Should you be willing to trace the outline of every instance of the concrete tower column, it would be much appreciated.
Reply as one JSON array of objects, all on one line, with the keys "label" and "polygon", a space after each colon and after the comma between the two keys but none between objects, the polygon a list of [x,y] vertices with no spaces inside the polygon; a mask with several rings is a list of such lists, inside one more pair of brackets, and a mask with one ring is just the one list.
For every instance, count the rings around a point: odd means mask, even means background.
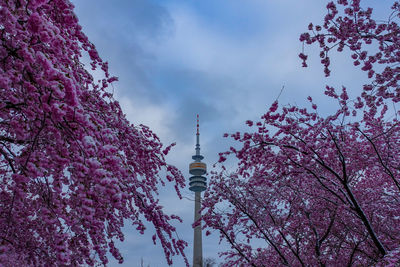
[{"label": "concrete tower column", "polygon": [[[194,228],[194,234],[193,255],[193,267],[203,267],[202,246],[202,235],[201,224]],[[201,192],[195,192],[195,201],[194,218],[194,222],[198,221],[200,219],[201,215],[200,211],[201,207]]]}]

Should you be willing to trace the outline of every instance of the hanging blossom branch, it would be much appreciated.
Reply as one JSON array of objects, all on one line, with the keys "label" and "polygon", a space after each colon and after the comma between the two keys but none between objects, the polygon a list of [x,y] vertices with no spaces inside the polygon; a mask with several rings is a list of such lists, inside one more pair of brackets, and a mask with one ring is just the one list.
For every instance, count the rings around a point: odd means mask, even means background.
[{"label": "hanging blossom branch", "polygon": [[[157,136],[147,126],[130,124],[123,113],[119,104],[108,89],[109,85],[118,79],[109,74],[108,64],[99,57],[95,47],[83,33],[70,1],[20,0],[12,1],[0,0],[0,209],[0,266],[81,265],[93,266],[100,263],[104,265],[108,263],[107,251],[121,263],[124,259],[115,245],[116,240],[124,241],[122,228],[126,222],[132,223],[141,234],[145,232],[145,220],[154,227],[153,243],[159,242],[164,251],[167,263],[171,265],[173,255],[182,255],[188,266],[184,251],[186,242],[178,238],[173,222],[181,220],[178,216],[165,214],[157,198],[159,184],[173,183],[178,195],[184,186],[184,178],[178,170],[165,161],[165,156],[173,145],[164,147]],[[99,69],[104,76],[96,82],[80,60],[85,53],[89,56],[91,70]],[[165,170],[166,176],[159,175],[161,170]]]}]

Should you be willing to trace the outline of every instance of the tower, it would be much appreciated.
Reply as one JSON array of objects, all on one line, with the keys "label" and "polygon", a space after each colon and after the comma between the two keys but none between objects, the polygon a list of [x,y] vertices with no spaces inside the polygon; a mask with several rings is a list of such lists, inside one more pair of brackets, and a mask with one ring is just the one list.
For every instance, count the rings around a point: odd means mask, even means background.
[{"label": "tower", "polygon": [[[191,158],[195,161],[189,164],[189,173],[193,175],[189,180],[189,190],[195,192],[194,222],[199,221],[201,214],[200,215],[201,204],[201,192],[206,190],[206,179],[205,175],[207,170],[206,168],[206,164],[200,161],[204,158],[201,154],[200,156],[199,125],[199,115],[197,115],[197,121],[196,144],[195,148],[196,154]],[[203,267],[202,246],[202,235],[201,226],[199,223],[194,229],[193,252],[193,267]]]}]

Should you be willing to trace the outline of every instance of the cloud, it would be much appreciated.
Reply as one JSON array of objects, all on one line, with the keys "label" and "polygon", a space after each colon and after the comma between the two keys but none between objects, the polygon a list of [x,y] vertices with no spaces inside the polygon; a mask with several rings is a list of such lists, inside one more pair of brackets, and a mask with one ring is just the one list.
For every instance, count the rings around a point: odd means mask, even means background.
[{"label": "cloud", "polygon": [[146,50],[145,43],[153,43],[161,42],[170,35],[170,33],[173,28],[173,21],[165,7],[152,1],[144,0],[121,0],[117,2],[101,0],[88,0],[84,1],[74,1],[76,8],[76,12],[84,31],[92,42],[96,45],[100,55],[109,62],[111,73],[119,77],[120,81],[117,86],[121,94],[127,94],[132,96],[151,97],[158,99],[152,84],[153,78],[151,74],[151,70],[155,59],[151,51]]},{"label": "cloud", "polygon": [[117,97],[123,110],[126,114],[128,120],[132,122],[136,125],[143,124],[150,127],[152,131],[156,133],[158,137],[166,142],[174,141],[175,132],[168,126],[175,120],[176,115],[172,109],[165,105],[163,106],[150,103],[145,100],[137,99],[133,99],[125,95],[123,96]]}]

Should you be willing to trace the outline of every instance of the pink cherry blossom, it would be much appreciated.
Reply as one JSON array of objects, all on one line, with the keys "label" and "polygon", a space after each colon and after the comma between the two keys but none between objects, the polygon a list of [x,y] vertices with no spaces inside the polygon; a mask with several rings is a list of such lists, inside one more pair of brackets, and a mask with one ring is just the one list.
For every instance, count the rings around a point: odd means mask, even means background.
[{"label": "pink cherry blossom", "polygon": [[[172,221],[180,221],[179,217],[165,214],[157,198],[159,185],[170,181],[178,192],[184,185],[184,178],[176,168],[166,163],[164,157],[172,146],[164,148],[157,136],[144,125],[133,125],[127,120],[118,103],[107,89],[110,83],[116,81],[108,72],[108,64],[101,59],[95,48],[82,31],[70,0],[24,0],[12,1],[0,0],[0,165],[0,266],[67,266],[108,264],[107,251],[121,263],[124,258],[115,246],[115,240],[124,240],[122,229],[125,223],[133,224],[139,232],[154,231],[154,238],[164,250],[168,265],[172,263],[172,255],[182,255],[186,261],[183,251],[187,243],[177,239]],[[102,69],[104,76],[97,84],[80,60],[85,53],[91,58],[90,69]],[[146,220],[154,229],[144,229]]]},{"label": "pink cherry blossom", "polygon": [[[325,94],[329,100],[337,104],[337,111],[327,116],[322,116],[312,98],[308,98],[311,108],[292,106],[281,106],[275,101],[260,119],[250,125],[248,132],[239,132],[228,135],[238,143],[235,149],[220,153],[219,163],[222,171],[212,171],[209,189],[205,194],[203,214],[204,228],[208,231],[218,231],[221,239],[229,243],[231,247],[221,254],[225,261],[222,266],[400,266],[400,123],[397,118],[400,114],[395,107],[400,98],[399,38],[400,29],[397,23],[400,16],[400,3],[395,1],[386,21],[372,19],[373,9],[361,6],[361,1],[338,0],[327,3],[327,13],[322,23],[308,25],[308,32],[301,34],[300,41],[308,45],[319,44],[321,61],[326,77],[331,74],[330,65],[333,48],[339,52],[350,50],[349,67],[354,66],[366,72],[366,83],[361,94],[351,99],[346,88],[337,89],[326,85]],[[226,168],[223,164],[230,157],[238,162],[235,170]],[[303,52],[299,55],[305,67],[308,56]]]}]

